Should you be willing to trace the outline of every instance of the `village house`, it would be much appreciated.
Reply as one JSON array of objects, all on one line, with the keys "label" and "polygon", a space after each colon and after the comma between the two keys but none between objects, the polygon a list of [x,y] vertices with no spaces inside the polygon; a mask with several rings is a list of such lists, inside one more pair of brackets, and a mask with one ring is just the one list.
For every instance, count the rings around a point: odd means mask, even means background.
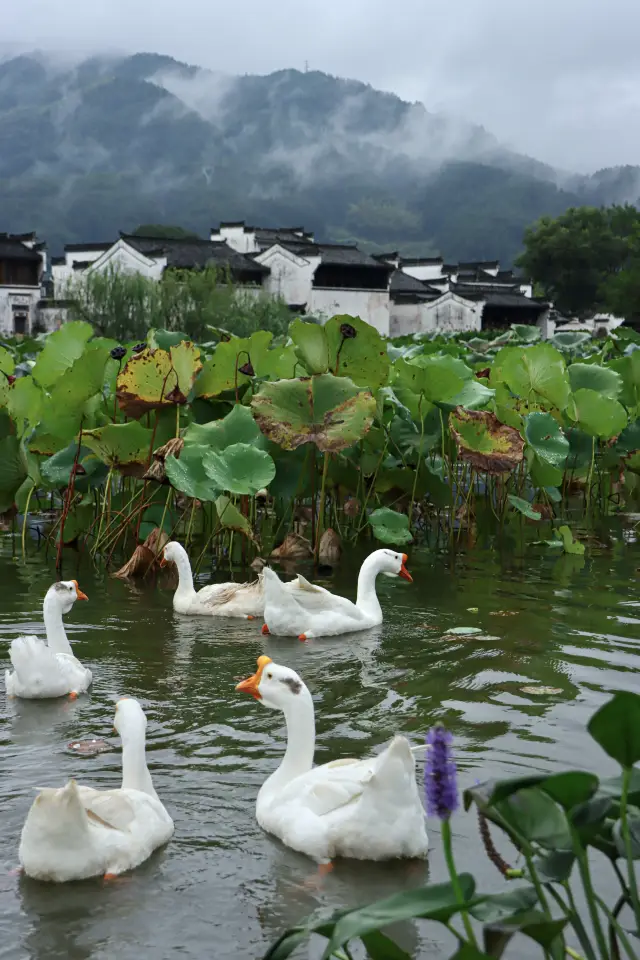
[{"label": "village house", "polygon": [[45,294],[44,282],[47,269],[47,251],[44,243],[39,242],[35,233],[14,235],[0,232],[0,333],[8,336],[32,333],[39,323],[39,305]]}]

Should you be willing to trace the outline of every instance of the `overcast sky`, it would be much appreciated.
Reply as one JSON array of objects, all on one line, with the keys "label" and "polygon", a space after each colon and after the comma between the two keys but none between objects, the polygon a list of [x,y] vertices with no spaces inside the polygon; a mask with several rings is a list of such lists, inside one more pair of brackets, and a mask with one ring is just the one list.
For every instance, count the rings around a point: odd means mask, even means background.
[{"label": "overcast sky", "polygon": [[301,0],[240,0],[239,4],[204,0],[22,0],[2,6],[0,43],[76,54],[106,51],[166,53],[186,62],[233,73],[265,73],[285,67],[309,68],[362,80],[411,100],[421,100],[429,110],[448,112],[481,124],[513,148],[562,167],[586,172],[607,165],[640,163],[640,0],[479,0],[395,0],[323,0],[322,4]]}]

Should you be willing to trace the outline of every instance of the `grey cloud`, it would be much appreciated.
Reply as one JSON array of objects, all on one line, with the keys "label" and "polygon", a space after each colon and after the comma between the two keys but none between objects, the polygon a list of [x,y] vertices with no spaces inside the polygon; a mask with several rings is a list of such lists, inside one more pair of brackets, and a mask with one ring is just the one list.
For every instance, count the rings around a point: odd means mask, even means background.
[{"label": "grey cloud", "polygon": [[[24,0],[3,10],[2,44],[57,51],[58,57],[97,52],[158,51],[223,74],[263,73],[286,67],[310,67],[341,76],[359,79],[408,99],[422,101],[429,111],[440,111],[482,125],[510,147],[566,169],[586,171],[609,165],[640,162],[640,62],[637,56],[637,37],[640,32],[640,4],[635,0],[540,0],[534,5],[510,0],[459,0],[454,6],[431,0],[403,0],[395,6],[384,0],[332,0],[316,6],[293,0],[244,0],[240,6],[216,4],[203,0],[121,0],[67,0],[56,4],[46,0]],[[216,101],[203,85],[191,106],[199,112],[215,110]],[[172,90],[186,103],[185,90]]]}]

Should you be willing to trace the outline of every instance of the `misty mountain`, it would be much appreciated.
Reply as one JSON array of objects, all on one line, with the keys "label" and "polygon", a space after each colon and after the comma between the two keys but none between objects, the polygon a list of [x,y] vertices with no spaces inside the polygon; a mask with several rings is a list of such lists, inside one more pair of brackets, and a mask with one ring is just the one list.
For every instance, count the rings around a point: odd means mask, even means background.
[{"label": "misty mountain", "polygon": [[205,235],[213,222],[238,219],[261,224],[302,224],[323,239],[354,239],[373,248],[399,248],[409,255],[442,252],[447,259],[496,258],[509,262],[519,251],[524,227],[544,213],[555,214],[580,203],[636,202],[640,193],[640,168],[628,167],[600,171],[589,177],[560,173],[535,160],[508,150],[482,127],[441,115],[364,84],[319,73],[284,70],[265,76],[230,76],[183,64],[165,56],[94,57],[69,66],[34,53],[0,61],[0,229],[15,232],[36,229],[56,253],[64,243],[109,239],[142,223],[176,223]]}]

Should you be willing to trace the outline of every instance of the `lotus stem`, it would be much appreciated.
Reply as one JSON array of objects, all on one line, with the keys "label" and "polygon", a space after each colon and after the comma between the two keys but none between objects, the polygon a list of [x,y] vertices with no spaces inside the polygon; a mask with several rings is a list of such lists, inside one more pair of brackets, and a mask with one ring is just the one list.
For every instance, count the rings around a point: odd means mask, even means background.
[{"label": "lotus stem", "polygon": [[23,561],[25,560],[26,548],[26,534],[27,518],[29,510],[30,501],[36,487],[35,482],[29,491],[25,505],[23,519],[21,537],[22,557]]},{"label": "lotus stem", "polygon": [[635,874],[632,845],[628,819],[628,799],[633,769],[625,767],[623,771],[622,782],[622,791],[620,805],[621,832],[625,849],[630,896],[635,916],[636,930],[640,935],[640,905],[637,881]]},{"label": "lotus stem", "polygon": [[105,488],[103,497],[98,534],[92,555],[95,556],[101,537],[105,514],[106,512],[107,500],[111,482],[113,470],[113,464],[111,464],[109,470],[105,484]]},{"label": "lotus stem", "polygon": [[458,903],[462,908],[460,912],[464,928],[470,944],[477,949],[478,945],[468,913],[463,906],[465,902],[460,885],[453,855],[451,828],[449,819],[447,818],[442,820],[442,836],[444,855],[452,885]]},{"label": "lotus stem", "polygon": [[323,466],[319,509],[314,551],[316,563],[318,561],[319,553],[320,540],[322,536],[325,510],[325,499],[326,483],[329,461],[329,455],[326,450],[323,454]]},{"label": "lotus stem", "polygon": [[58,547],[56,561],[56,569],[59,570],[61,566],[63,544],[64,530],[65,523],[74,493],[75,479],[82,442],[82,426],[83,422],[81,418],[78,440],[78,442],[65,498],[60,526]]}]

